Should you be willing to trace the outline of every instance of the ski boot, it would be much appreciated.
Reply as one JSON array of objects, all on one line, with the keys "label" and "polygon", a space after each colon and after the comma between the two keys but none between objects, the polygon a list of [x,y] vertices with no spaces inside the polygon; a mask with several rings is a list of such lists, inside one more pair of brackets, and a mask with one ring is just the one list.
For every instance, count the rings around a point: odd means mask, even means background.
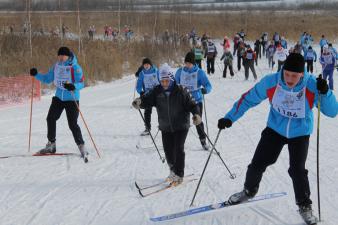
[{"label": "ski boot", "polygon": [[174,175],[171,184],[170,182],[170,186],[177,186],[183,182],[183,177],[177,176],[179,175]]},{"label": "ski boot", "polygon": [[171,170],[170,171],[170,172],[166,179],[165,180],[170,183],[173,181],[174,176],[176,176],[174,172]]},{"label": "ski boot", "polygon": [[302,218],[307,225],[316,225],[318,221],[317,217],[314,216],[313,213],[311,205],[310,204],[308,205],[299,205],[299,212]]},{"label": "ski boot", "polygon": [[47,141],[49,142],[45,145],[47,146],[36,153],[40,154],[52,154],[56,152],[56,143],[54,142]]},{"label": "ski boot", "polygon": [[228,202],[232,205],[241,204],[239,203],[247,202],[247,201],[255,196],[255,193],[251,193],[246,189],[245,189],[240,192],[234,194],[229,197]]},{"label": "ski boot", "polygon": [[206,139],[201,139],[200,141],[203,149],[207,151],[209,150],[209,146],[206,142]]},{"label": "ski boot", "polygon": [[84,162],[87,163],[88,161],[88,154],[89,154],[85,149],[85,145],[83,144],[79,144],[78,147],[81,154],[81,158],[83,158]]}]

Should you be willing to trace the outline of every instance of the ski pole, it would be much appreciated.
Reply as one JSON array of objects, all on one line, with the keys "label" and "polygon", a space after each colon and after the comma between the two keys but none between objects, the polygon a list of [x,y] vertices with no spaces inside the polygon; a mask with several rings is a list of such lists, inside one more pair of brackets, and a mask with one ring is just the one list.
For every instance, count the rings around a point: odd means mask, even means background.
[{"label": "ski pole", "polygon": [[220,159],[227,170],[229,172],[230,176],[231,179],[235,179],[236,177],[236,175],[230,171],[230,170],[226,164],[221,156],[219,151],[216,149],[215,144],[212,143],[208,135],[204,133],[208,141],[211,145],[214,150],[217,154]]},{"label": "ski pole", "polygon": [[[159,156],[161,161],[162,161],[163,164],[165,162],[165,158],[162,157],[157,146],[153,137],[150,131],[149,132],[150,136],[154,145]],[[144,123],[145,123],[145,120],[140,109],[138,109],[140,115]]]},{"label": "ski pole", "polygon": [[[317,126],[317,193],[318,209],[319,223],[321,220],[321,216],[320,199],[320,191],[319,174],[319,144],[320,120],[320,116],[321,98],[321,94],[319,93],[318,99],[318,103],[317,107],[318,111]],[[319,76],[321,79],[321,74]]]},{"label": "ski pole", "polygon": [[219,136],[221,132],[221,129],[219,129],[219,130],[214,143],[212,146],[213,146],[211,151],[210,152],[206,162],[202,173],[197,186],[192,200],[190,206],[190,207],[193,206],[194,201],[200,185],[204,174],[207,166],[211,157],[212,153],[215,148],[215,146],[218,140]]},{"label": "ski pole", "polygon": [[30,110],[30,116],[29,131],[29,139],[28,148],[28,152],[30,152],[31,142],[31,138],[32,122],[32,117],[33,103],[34,87],[34,77],[32,77],[32,83],[31,87],[32,85],[31,92],[31,97],[30,101],[31,99]]},{"label": "ski pole", "polygon": [[205,102],[205,98],[204,94],[202,94],[203,102],[204,109],[205,119],[207,131],[207,135],[209,135],[208,125],[207,118],[206,106]]},{"label": "ski pole", "polygon": [[79,112],[85,126],[87,130],[91,140],[96,151],[99,158],[101,158],[101,157],[98,150],[96,145],[94,141],[90,131],[86,122],[83,115],[75,98],[74,93],[73,91],[70,91],[72,95],[74,102]]}]

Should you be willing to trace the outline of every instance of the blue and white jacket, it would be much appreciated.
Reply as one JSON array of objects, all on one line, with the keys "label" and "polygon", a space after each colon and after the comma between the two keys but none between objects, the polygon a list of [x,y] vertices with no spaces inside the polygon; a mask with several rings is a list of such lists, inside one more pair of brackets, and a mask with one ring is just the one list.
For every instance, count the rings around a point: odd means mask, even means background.
[{"label": "blue and white jacket", "polygon": [[151,90],[156,86],[160,84],[159,81],[159,73],[158,69],[154,66],[150,66],[152,67],[148,70],[144,69],[139,73],[139,76],[137,82],[136,89],[139,94],[143,93],[147,93]]},{"label": "blue and white jacket", "polygon": [[205,72],[196,65],[194,65],[190,70],[186,67],[185,67],[178,69],[175,75],[175,79],[177,83],[187,88],[197,103],[199,103],[203,101],[203,99],[201,90],[202,86],[206,91],[207,95],[212,89],[212,87],[210,82]]},{"label": "blue and white jacket", "polygon": [[74,84],[75,88],[74,92],[73,90],[74,97],[73,97],[71,92],[57,86],[55,96],[59,98],[62,101],[75,101],[73,100],[79,101],[80,97],[80,91],[84,86],[84,78],[82,69],[78,63],[77,60],[76,56],[72,53],[72,54],[66,62],[58,62],[51,67],[48,72],[49,73],[44,74],[38,73],[35,77],[35,78],[43,83],[49,84],[53,82],[55,83],[55,67],[60,66],[64,66],[69,67],[70,70],[69,75],[69,83],[70,83]]},{"label": "blue and white jacket", "polygon": [[[293,89],[288,88],[282,77],[283,69],[279,72],[267,75],[262,79],[250,90],[242,95],[240,99],[236,102],[231,110],[226,114],[224,118],[227,118],[234,122],[244,115],[247,110],[257,105],[265,99],[269,99],[270,103],[270,109],[267,126],[286,138],[292,138],[311,134],[313,130],[313,116],[312,107],[317,106],[318,98],[318,92],[316,86],[316,78],[304,71],[304,76]],[[278,84],[283,90],[294,92],[301,92],[305,87],[305,118],[292,118],[284,116],[272,107],[272,100],[277,87]],[[332,91],[328,90],[327,94],[321,96],[321,112],[330,117],[335,117],[338,112],[338,103]]]}]

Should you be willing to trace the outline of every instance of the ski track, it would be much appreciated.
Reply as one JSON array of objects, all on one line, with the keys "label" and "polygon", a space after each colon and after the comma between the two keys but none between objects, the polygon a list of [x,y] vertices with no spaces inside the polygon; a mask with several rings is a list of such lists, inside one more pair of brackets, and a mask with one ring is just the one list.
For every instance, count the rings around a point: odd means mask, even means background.
[{"label": "ski track", "polygon": [[[85,165],[79,157],[23,157],[0,159],[0,224],[9,225],[39,225],[43,224],[64,225],[128,225],[132,224],[151,225],[150,217],[181,211],[189,208],[198,180],[162,192],[145,198],[140,197],[134,185],[134,181],[138,181],[141,185],[154,184],[168,175],[168,167],[161,162],[150,138],[138,136],[144,130],[144,125],[137,111],[131,107],[135,83],[135,76],[131,75],[109,83],[103,83],[93,87],[85,88],[81,93],[80,107],[102,157],[97,156],[81,118],[79,122],[89,153],[89,163]],[[225,200],[233,193],[242,189],[247,166],[250,162],[261,134],[265,126],[270,104],[266,101],[249,111],[229,129],[222,131],[216,148],[231,171],[236,174],[236,179],[231,179],[228,172],[216,154],[212,154],[194,203],[195,207]],[[171,225],[235,225],[239,224],[258,225],[304,225],[297,212],[291,180],[287,172],[289,161],[288,151],[285,146],[276,164],[268,168],[263,177],[258,194],[273,192],[286,191],[289,195],[279,199],[224,209],[161,223]],[[323,220],[322,225],[338,225],[338,217],[336,212],[338,197],[334,194],[338,192],[337,139],[338,125],[337,120],[321,116],[320,153],[321,210]],[[235,77],[223,79],[219,67],[223,68],[223,64],[219,61],[222,51],[219,41],[215,41],[219,53],[215,67],[216,71],[214,75],[209,76],[213,89],[211,93],[205,96],[210,139],[214,142],[217,132],[217,122],[231,107],[238,98],[255,84],[250,71],[249,81],[244,81],[244,67],[237,73],[237,60],[235,56],[234,65]],[[0,156],[27,154],[29,115],[29,103],[0,109]],[[195,127],[192,125],[186,141],[186,161],[185,174],[194,173],[195,177],[199,177],[210,152],[202,150]],[[33,115],[31,153],[39,150],[46,142],[46,118],[52,96],[43,96],[40,102],[34,102]],[[317,215],[316,158],[316,129],[317,111],[314,110],[315,129],[311,137],[307,163],[314,210]],[[64,112],[57,124],[57,149],[61,152],[78,152],[67,123]],[[267,66],[267,60],[262,57],[256,70],[259,79],[264,75],[272,72]],[[157,133],[157,114],[154,108],[152,115],[152,135]],[[160,132],[155,140],[163,157],[164,155]],[[315,71],[320,68],[317,60]],[[142,147],[137,150],[136,145]]]}]

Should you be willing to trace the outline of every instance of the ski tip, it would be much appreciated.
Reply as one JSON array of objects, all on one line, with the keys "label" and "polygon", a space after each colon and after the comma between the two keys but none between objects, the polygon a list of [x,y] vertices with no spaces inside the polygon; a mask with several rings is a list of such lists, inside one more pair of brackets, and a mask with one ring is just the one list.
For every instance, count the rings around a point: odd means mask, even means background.
[{"label": "ski tip", "polygon": [[141,197],[144,198],[145,197],[142,193],[140,189],[138,191]]}]

